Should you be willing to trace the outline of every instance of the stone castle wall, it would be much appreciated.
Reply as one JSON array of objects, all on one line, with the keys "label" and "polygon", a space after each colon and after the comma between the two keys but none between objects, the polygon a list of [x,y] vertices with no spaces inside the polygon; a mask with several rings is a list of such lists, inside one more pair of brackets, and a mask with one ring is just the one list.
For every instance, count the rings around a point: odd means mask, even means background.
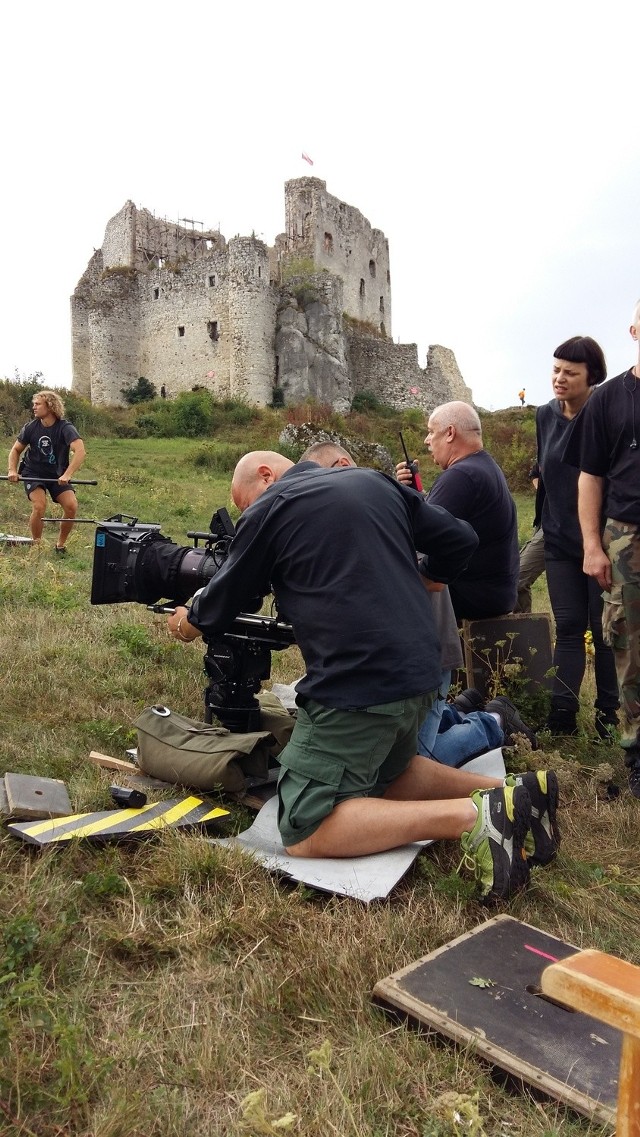
[{"label": "stone castle wall", "polygon": [[[102,249],[95,252],[71,299],[74,390],[97,403],[123,403],[122,391],[143,376],[171,396],[198,386],[208,388],[218,400],[231,397],[262,405],[278,401],[290,404],[312,397],[346,411],[357,391],[369,390],[392,406],[431,406],[451,398],[472,399],[450,351],[432,347],[426,369],[419,368],[416,345],[395,345],[391,340],[391,296],[388,243],[380,230],[374,229],[358,210],[326,192],[326,183],[316,178],[300,178],[285,184],[286,230],[271,249],[254,237],[236,237],[227,243],[221,233],[161,220],[129,201],[107,224]],[[290,279],[300,261],[315,270]],[[365,333],[367,324],[380,331],[380,336]]]},{"label": "stone castle wall", "polygon": [[156,217],[146,209],[137,209],[133,202],[127,201],[121,210],[107,224],[102,250],[104,269],[126,266],[141,271],[151,268],[173,267],[205,258],[225,247],[225,238],[217,231],[195,229],[195,221],[190,228]]},{"label": "stone castle wall", "polygon": [[360,211],[328,193],[325,182],[316,178],[302,178],[287,182],[285,186],[285,204],[286,232],[280,240],[281,257],[311,258],[316,266],[340,277],[343,282],[344,310],[353,318],[368,322],[388,336],[392,335],[390,272],[388,243],[382,231],[373,228]]},{"label": "stone castle wall", "polygon": [[453,352],[438,345],[430,346],[425,369],[419,366],[417,344],[402,345],[351,330],[347,334],[349,367],[354,394],[365,391],[373,393],[382,402],[400,409],[420,407],[428,414],[438,405],[453,400],[472,402],[472,392],[465,384],[457,366]]}]

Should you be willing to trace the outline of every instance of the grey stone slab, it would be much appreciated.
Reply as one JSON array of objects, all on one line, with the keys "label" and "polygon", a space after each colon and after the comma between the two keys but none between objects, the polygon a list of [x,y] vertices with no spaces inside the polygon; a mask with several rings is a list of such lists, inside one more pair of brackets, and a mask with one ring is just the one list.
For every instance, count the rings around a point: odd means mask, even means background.
[{"label": "grey stone slab", "polygon": [[72,809],[65,783],[60,780],[13,773],[5,773],[4,783],[10,815],[15,819],[33,820],[65,816],[71,813]]}]

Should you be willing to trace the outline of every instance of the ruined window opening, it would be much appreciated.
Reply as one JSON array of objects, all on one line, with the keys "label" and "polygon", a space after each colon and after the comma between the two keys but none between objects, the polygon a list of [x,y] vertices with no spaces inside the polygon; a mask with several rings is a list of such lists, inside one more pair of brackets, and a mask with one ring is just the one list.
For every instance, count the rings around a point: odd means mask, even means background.
[{"label": "ruined window opening", "polygon": [[277,354],[275,357],[275,368],[274,383],[274,387],[278,387],[280,374],[280,362],[279,357]]},{"label": "ruined window opening", "polygon": [[216,281],[216,277],[214,273],[213,275],[209,275],[208,279],[208,283],[210,287],[215,287]]},{"label": "ruined window opening", "polygon": [[185,326],[178,326],[178,336],[180,337],[184,337],[185,333]]},{"label": "ruined window opening", "polygon": [[213,248],[214,244],[213,240],[209,239],[206,239],[205,242],[206,249],[209,251]]},{"label": "ruined window opening", "polygon": [[379,309],[382,315],[383,314],[385,310],[384,305],[384,297],[380,295],[379,304]]},{"label": "ruined window opening", "polygon": [[212,342],[218,342],[219,336],[218,321],[208,321],[207,326],[207,333]]},{"label": "ruined window opening", "polygon": [[361,278],[360,281],[359,292],[360,298],[364,298],[365,294],[365,282],[363,278]]},{"label": "ruined window opening", "polygon": [[390,271],[387,269],[386,275],[387,283],[390,284]]},{"label": "ruined window opening", "polygon": [[159,256],[157,259],[157,266],[160,270],[164,267],[165,262],[165,258]]},{"label": "ruined window opening", "polygon": [[156,301],[159,297],[159,288],[154,288],[153,293],[153,297]]},{"label": "ruined window opening", "polygon": [[324,251],[328,253],[333,253],[333,237],[331,233],[325,231],[324,236]]},{"label": "ruined window opening", "polygon": [[261,266],[258,266],[258,278],[261,278]]},{"label": "ruined window opening", "polygon": [[344,202],[340,202],[339,205],[340,211],[343,212],[346,210],[346,205]]},{"label": "ruined window opening", "polygon": [[369,262],[369,270],[371,278],[375,278],[376,274],[376,266],[375,262],[372,258]]}]

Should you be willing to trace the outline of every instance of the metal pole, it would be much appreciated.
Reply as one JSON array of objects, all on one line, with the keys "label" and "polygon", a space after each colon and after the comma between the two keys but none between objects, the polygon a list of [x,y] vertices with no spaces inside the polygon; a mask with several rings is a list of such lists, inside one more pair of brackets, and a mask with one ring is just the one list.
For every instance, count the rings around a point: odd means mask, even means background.
[{"label": "metal pole", "polygon": [[[18,481],[31,481],[36,482],[39,484],[57,484],[60,480],[56,478],[47,478],[25,477],[18,474]],[[98,482],[95,480],[71,480],[67,483],[63,483],[61,484],[76,485],[88,485],[97,486]],[[10,480],[8,475],[0,475],[0,480]]]}]

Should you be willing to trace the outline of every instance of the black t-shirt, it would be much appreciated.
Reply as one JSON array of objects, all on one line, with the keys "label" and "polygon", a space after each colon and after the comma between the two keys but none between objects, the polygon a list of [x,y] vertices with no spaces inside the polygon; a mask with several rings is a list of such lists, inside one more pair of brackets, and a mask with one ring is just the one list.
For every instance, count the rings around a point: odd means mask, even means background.
[{"label": "black t-shirt", "polygon": [[541,480],[537,502],[541,502],[541,523],[544,534],[545,555],[551,559],[576,559],[583,561],[583,544],[578,518],[577,495],[578,470],[567,467],[562,459],[569,441],[585,408],[572,420],[563,416],[561,402],[554,398],[547,404],[538,407],[536,414],[536,425],[539,467]]},{"label": "black t-shirt", "polygon": [[242,515],[225,564],[194,601],[188,619],[208,638],[225,631],[252,597],[274,591],[280,615],[291,622],[308,671],[296,689],[329,707],[345,709],[393,702],[436,689],[441,673],[440,650],[431,607],[419,576],[416,549],[428,556],[430,578],[446,583],[463,570],[478,541],[471,527],[425,501],[421,494],[376,471],[356,468],[325,469],[304,461],[288,470],[278,482],[270,486]]},{"label": "black t-shirt", "polygon": [[564,454],[564,461],[587,473],[604,478],[604,515],[612,519],[631,524],[640,524],[640,383],[630,369],[597,387],[578,417]]},{"label": "black t-shirt", "polygon": [[29,448],[22,457],[21,470],[22,475],[32,478],[58,478],[69,466],[69,452],[71,444],[80,438],[76,428],[66,419],[57,419],[50,427],[43,426],[39,419],[33,419],[22,428],[18,436],[18,441]]},{"label": "black t-shirt", "polygon": [[519,570],[519,553],[516,508],[501,469],[485,449],[452,463],[438,478],[428,494],[429,503],[441,506],[457,517],[470,523],[478,536],[479,544],[466,570],[449,588],[457,619],[473,619],[488,618],[512,611],[516,601]]}]

